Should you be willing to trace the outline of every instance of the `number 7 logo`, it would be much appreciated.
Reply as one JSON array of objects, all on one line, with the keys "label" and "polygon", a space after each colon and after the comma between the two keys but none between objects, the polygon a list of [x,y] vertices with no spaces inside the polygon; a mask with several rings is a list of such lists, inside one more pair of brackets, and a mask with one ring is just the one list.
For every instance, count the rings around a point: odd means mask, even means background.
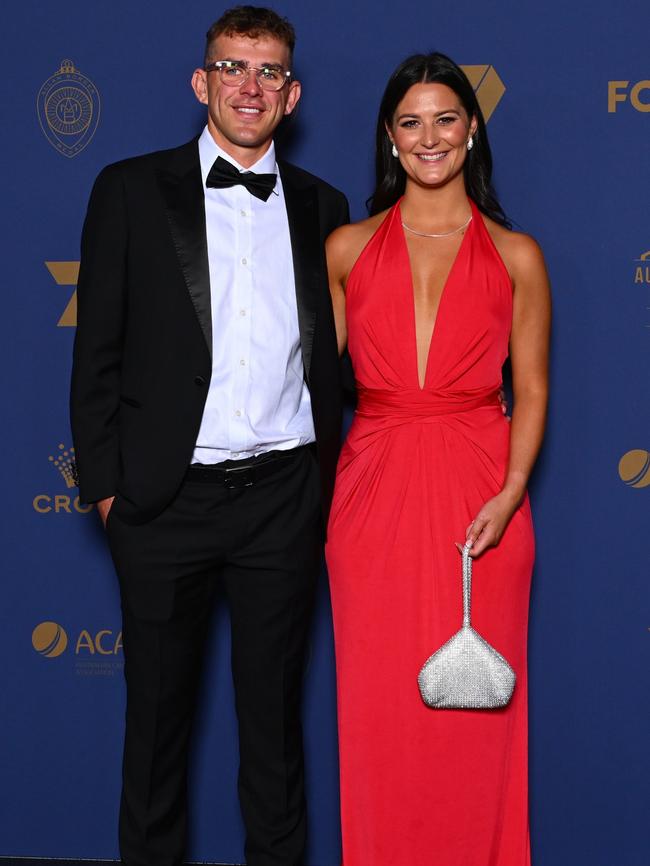
[{"label": "number 7 logo", "polygon": [[58,285],[70,286],[74,286],[75,290],[69,300],[57,324],[58,327],[76,327],[77,321],[77,299],[76,288],[79,271],[79,261],[46,261],[45,264],[50,273]]}]

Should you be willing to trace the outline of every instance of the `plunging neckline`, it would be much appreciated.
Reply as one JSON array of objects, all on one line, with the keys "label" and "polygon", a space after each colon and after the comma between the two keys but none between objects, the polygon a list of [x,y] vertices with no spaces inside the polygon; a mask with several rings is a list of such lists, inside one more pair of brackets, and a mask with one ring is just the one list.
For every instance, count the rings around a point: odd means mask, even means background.
[{"label": "plunging neckline", "polygon": [[431,332],[428,343],[424,369],[424,377],[421,385],[418,358],[417,331],[417,321],[413,274],[406,233],[402,225],[401,212],[401,198],[396,207],[396,215],[399,221],[399,228],[408,267],[411,315],[411,323],[413,334],[413,341],[415,353],[415,374],[418,390],[422,391],[426,390],[431,355],[442,305],[446,295],[448,287],[457,265],[467,238],[472,230],[474,222],[477,217],[477,210],[471,200],[469,201],[472,214],[472,218],[464,232],[460,244],[449,269],[442,288],[436,309]]}]

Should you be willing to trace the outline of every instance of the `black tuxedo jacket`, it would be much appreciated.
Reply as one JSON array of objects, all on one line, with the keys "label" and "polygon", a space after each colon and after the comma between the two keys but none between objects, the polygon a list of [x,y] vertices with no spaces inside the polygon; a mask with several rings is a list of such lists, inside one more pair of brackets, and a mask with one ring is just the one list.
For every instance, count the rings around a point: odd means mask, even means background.
[{"label": "black tuxedo jacket", "polygon": [[[213,336],[203,188],[196,139],[185,145],[112,164],[100,172],[92,192],[82,235],[78,298],[78,323],[74,348],[71,399],[71,419],[82,501],[89,502],[116,495],[115,512],[128,523],[147,522],[163,510],[176,494],[192,457],[210,381]],[[324,242],[329,232],[349,220],[346,197],[329,185],[294,166],[279,162],[291,237],[300,334],[305,376],[310,391],[322,484],[324,513],[329,509],[340,436],[341,406],[338,356],[324,254]]]}]

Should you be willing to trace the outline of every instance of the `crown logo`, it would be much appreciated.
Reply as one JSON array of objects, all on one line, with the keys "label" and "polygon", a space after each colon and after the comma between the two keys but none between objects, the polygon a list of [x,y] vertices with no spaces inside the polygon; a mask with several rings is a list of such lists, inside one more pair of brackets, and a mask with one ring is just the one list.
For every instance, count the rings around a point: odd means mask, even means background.
[{"label": "crown logo", "polygon": [[58,455],[50,455],[48,459],[59,472],[63,478],[67,488],[72,488],[78,485],[78,478],[74,448],[66,449],[64,443],[58,444]]},{"label": "crown logo", "polygon": [[73,73],[75,72],[75,67],[73,61],[67,59],[62,60],[59,72],[60,74]]}]

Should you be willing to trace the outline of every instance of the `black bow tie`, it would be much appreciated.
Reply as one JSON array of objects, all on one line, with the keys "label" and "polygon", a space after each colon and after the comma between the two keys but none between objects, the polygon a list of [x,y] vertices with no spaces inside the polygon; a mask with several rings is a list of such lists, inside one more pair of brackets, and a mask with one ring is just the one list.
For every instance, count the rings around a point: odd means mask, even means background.
[{"label": "black bow tie", "polygon": [[253,172],[240,172],[230,163],[221,157],[217,157],[206,179],[206,187],[211,188],[226,188],[241,184],[253,195],[266,202],[275,187],[277,179],[277,175],[273,173],[263,174],[257,174]]}]

